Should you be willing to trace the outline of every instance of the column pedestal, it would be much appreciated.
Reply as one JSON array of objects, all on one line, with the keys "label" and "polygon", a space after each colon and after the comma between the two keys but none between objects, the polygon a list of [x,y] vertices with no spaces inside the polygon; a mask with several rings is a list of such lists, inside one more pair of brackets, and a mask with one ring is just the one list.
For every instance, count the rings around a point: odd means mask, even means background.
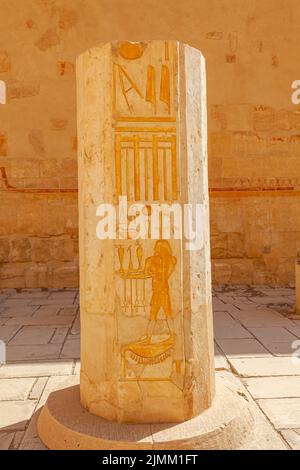
[{"label": "column pedestal", "polygon": [[38,428],[39,436],[47,447],[54,450],[197,450],[234,450],[251,441],[254,427],[254,413],[248,402],[243,396],[239,395],[234,387],[223,378],[216,381],[216,395],[210,408],[191,420],[176,424],[172,423],[162,424],[121,424],[105,420],[91,414],[80,405],[79,386],[72,387],[51,393],[38,421]]}]

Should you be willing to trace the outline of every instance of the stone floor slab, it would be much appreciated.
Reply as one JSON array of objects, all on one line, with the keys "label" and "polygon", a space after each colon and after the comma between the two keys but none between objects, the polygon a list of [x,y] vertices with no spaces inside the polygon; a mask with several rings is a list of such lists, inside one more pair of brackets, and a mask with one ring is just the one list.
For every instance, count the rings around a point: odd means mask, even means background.
[{"label": "stone floor slab", "polygon": [[293,450],[300,450],[300,427],[299,429],[289,430],[285,430],[281,432],[281,433],[283,437],[288,443]]},{"label": "stone floor slab", "polygon": [[249,327],[249,329],[254,336],[258,338],[261,342],[265,343],[275,343],[273,342],[287,343],[289,342],[290,344],[297,339],[295,336],[284,328],[280,327],[272,327],[264,328],[266,327],[258,328]]},{"label": "stone floor slab", "polygon": [[253,310],[257,308],[257,305],[254,303],[248,300],[242,300],[244,301],[234,299],[231,304],[239,309],[239,310],[244,311],[248,311],[249,309],[253,309]]},{"label": "stone floor slab", "polygon": [[300,428],[300,398],[282,398],[280,399],[262,399],[258,400],[259,405],[272,423],[276,429],[283,429]]},{"label": "stone floor slab", "polygon": [[51,343],[56,344],[61,344],[64,342],[69,330],[67,327],[60,327],[55,329],[55,332],[51,340]]},{"label": "stone floor slab", "polygon": [[297,325],[293,323],[295,322],[291,322],[291,324],[286,327],[288,330],[290,332],[298,338],[300,339],[300,325]]},{"label": "stone floor slab", "polygon": [[8,307],[4,307],[0,314],[2,318],[18,318],[23,317],[32,316],[37,309],[37,307],[27,306],[22,306],[22,305],[18,307],[14,306]]},{"label": "stone floor slab", "polygon": [[61,345],[53,344],[33,345],[28,344],[24,345],[7,345],[7,361],[24,361],[36,359],[38,360],[53,359],[58,359],[61,351]]},{"label": "stone floor slab", "polygon": [[278,304],[282,304],[287,303],[287,300],[285,296],[274,296],[266,295],[268,296],[260,297],[254,297],[256,296],[251,297],[251,300],[259,305],[268,305],[272,306]]},{"label": "stone floor slab", "polygon": [[[223,308],[223,313],[224,311],[227,312],[229,314],[234,318],[236,318],[236,315],[240,314],[242,311],[230,303],[225,303],[226,307],[225,311]],[[217,312],[215,309],[214,312]],[[220,311],[221,313],[221,310]]]},{"label": "stone floor slab", "polygon": [[18,332],[10,342],[10,344],[17,345],[39,345],[48,343],[52,337],[55,331],[55,327],[43,326],[25,326]]},{"label": "stone floor slab", "polygon": [[18,450],[21,442],[24,436],[25,432],[26,431],[17,431],[14,433],[14,437],[11,446],[10,445],[10,450]]},{"label": "stone floor slab", "polygon": [[17,307],[21,309],[26,306],[29,306],[30,302],[32,302],[32,299],[30,298],[26,300],[27,299],[16,297],[18,298],[11,299],[13,298],[9,298],[2,302],[1,305],[3,307]]},{"label": "stone floor slab", "polygon": [[217,342],[220,347],[227,357],[260,357],[271,356],[267,349],[255,339],[251,339],[245,338],[247,339],[218,339]]},{"label": "stone floor slab", "polygon": [[274,376],[279,376],[283,375],[293,376],[300,375],[300,362],[294,363],[291,358],[285,357],[263,357],[259,358],[229,358],[229,361],[233,369],[236,373],[242,377],[251,377]]},{"label": "stone floor slab", "polygon": [[20,292],[10,295],[10,299],[15,300],[13,299],[17,300],[24,299],[25,301],[28,300],[32,301],[34,299],[38,299],[42,300],[49,297],[50,295],[50,291],[42,291],[37,288],[36,289],[26,290],[22,290],[22,292]]},{"label": "stone floor slab", "polygon": [[60,315],[67,315],[75,316],[77,314],[78,310],[78,306],[67,306],[69,307],[64,307],[60,309],[59,314]]},{"label": "stone floor slab", "polygon": [[39,305],[46,306],[54,306],[58,305],[62,307],[63,306],[70,306],[74,305],[74,300],[73,298],[65,297],[57,297],[59,298],[45,299],[41,301],[37,299],[31,301],[30,304],[32,306],[41,306]]},{"label": "stone floor slab", "polygon": [[35,378],[11,378],[9,379],[0,379],[0,401],[19,400],[25,400],[28,396],[31,389],[35,381]]},{"label": "stone floor slab", "polygon": [[215,350],[214,354],[215,364],[215,370],[228,370],[230,367],[225,355],[224,354],[216,343],[215,344]]},{"label": "stone floor slab", "polygon": [[293,347],[294,342],[288,342],[284,343],[278,342],[264,342],[264,346],[275,356],[285,356],[292,357],[294,353],[295,349]]},{"label": "stone floor slab", "polygon": [[77,339],[71,339],[68,338],[65,343],[62,350],[61,355],[62,358],[72,358],[76,359],[80,357],[80,340],[76,338]]},{"label": "stone floor slab", "polygon": [[17,325],[15,326],[12,325],[8,326],[1,326],[0,329],[0,340],[5,341],[3,342],[7,343],[9,342],[11,338],[13,338],[20,328],[21,327]]},{"label": "stone floor slab", "polygon": [[216,311],[220,310],[221,311],[226,311],[226,304],[222,301],[216,298],[213,298],[213,303],[212,301],[213,306],[213,310]]},{"label": "stone floor slab", "polygon": [[53,300],[53,299],[57,300],[58,299],[63,299],[61,300],[68,299],[72,299],[74,300],[77,294],[77,292],[75,291],[70,291],[64,290],[66,291],[57,291],[59,292],[51,291],[50,294],[49,299]]},{"label": "stone floor slab", "polygon": [[9,297],[9,294],[6,294],[0,291],[0,304]]},{"label": "stone floor slab", "polygon": [[71,330],[71,334],[74,335],[79,335],[80,333],[80,316],[81,315],[77,314],[76,318],[72,326]]},{"label": "stone floor slab", "polygon": [[243,382],[251,394],[253,398],[257,399],[266,398],[293,398],[297,397],[300,398],[300,376],[280,376],[278,377],[270,377],[248,378],[243,380]]},{"label": "stone floor slab", "polygon": [[10,447],[14,438],[14,433],[12,432],[0,432],[0,450],[8,450]]},{"label": "stone floor slab", "polygon": [[215,328],[228,328],[232,327],[239,326],[239,324],[236,320],[231,317],[229,313],[225,312],[217,311],[218,312],[214,312],[214,322]]},{"label": "stone floor slab", "polygon": [[39,410],[35,412],[26,430],[23,438],[19,447],[19,450],[43,450],[41,451],[49,450],[44,445],[40,439],[38,435],[37,428],[37,422],[40,411],[40,408]]},{"label": "stone floor slab", "polygon": [[51,306],[41,306],[36,309],[33,316],[42,316],[40,315],[49,316],[53,316],[58,315],[58,314],[61,309],[62,308],[58,305],[54,305],[56,306],[49,305]]},{"label": "stone floor slab", "polygon": [[19,318],[11,318],[7,321],[6,325],[29,326],[39,326],[39,325],[43,326],[47,325],[48,326],[71,326],[73,321],[74,317],[70,316],[58,316],[60,315],[52,316],[38,315],[36,316],[27,316]]},{"label": "stone floor slab", "polygon": [[48,397],[51,392],[78,385],[79,381],[79,379],[78,375],[69,375],[67,376],[54,376],[50,377],[42,394],[39,401],[38,406],[39,407],[43,405],[46,401]]},{"label": "stone floor slab", "polygon": [[31,390],[29,397],[29,399],[34,399],[38,400],[41,396],[44,389],[48,380],[48,377],[40,377],[38,378],[37,378]]},{"label": "stone floor slab", "polygon": [[74,368],[73,374],[76,375],[80,374],[80,360],[77,360]]},{"label": "stone floor slab", "polygon": [[256,311],[250,312],[241,312],[238,318],[241,323],[247,328],[258,328],[256,327],[263,328],[261,327],[269,328],[270,326],[275,327],[284,327],[288,328],[291,324],[291,321],[281,316],[270,313],[260,312]]},{"label": "stone floor slab", "polygon": [[249,332],[239,324],[234,325],[227,325],[229,326],[215,324],[214,327],[214,337],[217,339],[231,339],[235,338],[238,339],[247,338],[251,338],[252,336],[250,332]]},{"label": "stone floor slab", "polygon": [[21,377],[32,377],[55,376],[62,376],[66,375],[71,374],[74,366],[74,361],[70,360],[61,360],[57,361],[49,361],[31,362],[11,364],[5,364],[0,367],[0,378]]},{"label": "stone floor slab", "polygon": [[24,430],[26,426],[27,422],[31,417],[34,411],[36,405],[36,401],[30,400],[24,401],[4,401],[0,402],[0,430],[5,431]]}]

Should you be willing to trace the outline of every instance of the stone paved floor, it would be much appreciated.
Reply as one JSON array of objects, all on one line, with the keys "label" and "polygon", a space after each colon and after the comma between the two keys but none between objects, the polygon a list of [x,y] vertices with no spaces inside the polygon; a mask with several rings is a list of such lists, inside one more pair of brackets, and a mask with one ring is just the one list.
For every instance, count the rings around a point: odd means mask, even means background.
[{"label": "stone paved floor", "polygon": [[[217,374],[222,374],[235,381],[255,403],[258,419],[265,434],[266,449],[300,449],[300,317],[293,315],[294,291],[290,288],[274,288],[267,286],[239,286],[235,287],[216,287],[214,293],[215,361]],[[77,289],[53,290],[23,290],[19,292],[11,289],[0,291],[0,338],[7,343],[7,364],[0,366],[0,449],[44,449],[36,433],[36,422],[39,410],[51,391],[79,383],[79,310],[78,293]]]}]

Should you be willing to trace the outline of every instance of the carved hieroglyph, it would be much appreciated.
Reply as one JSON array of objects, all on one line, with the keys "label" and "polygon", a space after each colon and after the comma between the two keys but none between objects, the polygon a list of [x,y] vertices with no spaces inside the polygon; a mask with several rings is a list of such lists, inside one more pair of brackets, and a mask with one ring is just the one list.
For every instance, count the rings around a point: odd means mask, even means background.
[{"label": "carved hieroglyph", "polygon": [[[200,51],[174,41],[150,41],[140,43],[114,42],[90,49],[79,57],[77,66],[78,84],[79,173],[81,302],[81,402],[91,412],[110,420],[125,422],[174,422],[189,419],[210,406],[214,395],[213,343],[211,302],[206,136],[206,108],[205,63]],[[144,203],[151,214],[151,204],[202,204],[202,246],[196,251],[186,251],[184,239],[164,239],[161,226],[157,239],[133,239],[133,235],[117,220],[117,239],[98,240],[96,230],[99,219],[95,214],[99,204],[112,204],[117,209],[121,197],[126,197],[129,205]]]}]

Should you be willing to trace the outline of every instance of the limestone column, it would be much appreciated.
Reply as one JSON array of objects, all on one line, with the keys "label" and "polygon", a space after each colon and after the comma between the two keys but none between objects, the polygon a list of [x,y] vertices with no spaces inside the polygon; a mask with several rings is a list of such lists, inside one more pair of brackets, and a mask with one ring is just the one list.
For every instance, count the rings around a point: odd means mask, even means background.
[{"label": "limestone column", "polygon": [[[211,405],[215,393],[213,353],[207,164],[205,60],[198,50],[175,41],[150,41],[141,43],[113,42],[90,49],[79,57],[77,66],[79,163],[81,345],[80,401],[91,413],[112,421],[141,423],[180,422],[196,416]],[[145,203],[147,215],[154,212],[151,204],[179,205],[184,215],[184,205],[191,204],[194,224],[197,204],[201,215],[200,241],[194,250],[186,249],[187,238],[169,239],[160,227],[157,239],[132,239],[125,225],[131,221],[130,216],[119,220],[118,211],[126,196],[128,207]],[[111,204],[116,210],[117,228],[116,239],[101,240],[96,235],[101,218],[97,209],[102,204]],[[175,222],[171,224],[171,234],[176,231]]]},{"label": "limestone column", "polygon": [[[114,42],[90,49],[79,57],[77,69],[78,94],[79,186],[81,352],[80,385],[75,375],[62,388],[50,394],[38,418],[38,434],[48,448],[59,450],[69,449],[146,450],[237,449],[251,439],[256,413],[240,385],[218,373],[215,394],[211,297],[207,172],[205,62],[200,52],[176,41],[148,41],[139,43]],[[266,439],[258,425],[255,434],[254,449],[259,441],[264,449]],[[107,239],[108,226],[112,230]]]}]

